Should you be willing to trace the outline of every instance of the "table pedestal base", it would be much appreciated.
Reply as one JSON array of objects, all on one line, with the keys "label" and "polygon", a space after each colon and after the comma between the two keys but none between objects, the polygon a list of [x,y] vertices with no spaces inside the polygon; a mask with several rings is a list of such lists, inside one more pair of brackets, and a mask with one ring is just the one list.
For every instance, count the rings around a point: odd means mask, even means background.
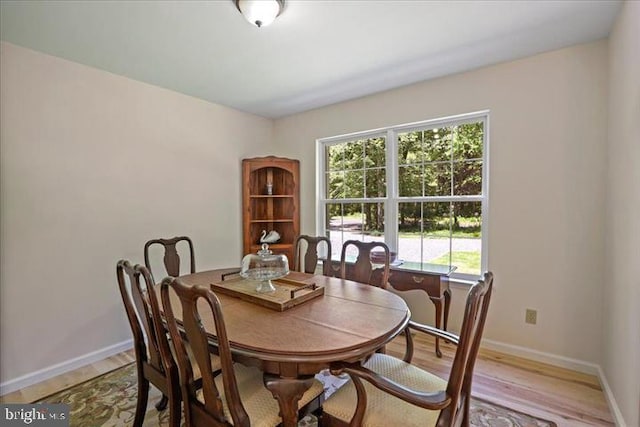
[{"label": "table pedestal base", "polygon": [[298,415],[298,403],[303,394],[313,385],[314,377],[302,378],[283,378],[276,375],[264,374],[264,383],[266,387],[278,401],[280,408],[283,421],[282,427],[297,427]]}]

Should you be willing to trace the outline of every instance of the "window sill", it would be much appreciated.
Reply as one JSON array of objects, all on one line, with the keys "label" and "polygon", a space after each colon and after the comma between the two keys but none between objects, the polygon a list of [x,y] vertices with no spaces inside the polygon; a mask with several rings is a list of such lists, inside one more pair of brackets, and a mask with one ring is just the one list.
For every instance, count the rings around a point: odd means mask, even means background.
[{"label": "window sill", "polygon": [[471,280],[456,278],[449,278],[449,283],[451,287],[463,289],[469,290],[467,289],[476,283],[476,281],[475,280]]}]

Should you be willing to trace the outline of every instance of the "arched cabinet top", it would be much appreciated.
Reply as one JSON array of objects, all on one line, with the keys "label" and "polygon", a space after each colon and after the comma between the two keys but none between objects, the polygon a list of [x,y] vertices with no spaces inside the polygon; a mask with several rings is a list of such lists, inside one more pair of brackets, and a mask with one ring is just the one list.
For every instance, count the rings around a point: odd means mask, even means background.
[{"label": "arched cabinet top", "polygon": [[245,159],[243,159],[243,164],[248,165],[249,171],[253,172],[260,169],[267,168],[278,168],[286,170],[293,174],[299,173],[299,160],[273,156],[266,156],[264,157],[260,157]]}]

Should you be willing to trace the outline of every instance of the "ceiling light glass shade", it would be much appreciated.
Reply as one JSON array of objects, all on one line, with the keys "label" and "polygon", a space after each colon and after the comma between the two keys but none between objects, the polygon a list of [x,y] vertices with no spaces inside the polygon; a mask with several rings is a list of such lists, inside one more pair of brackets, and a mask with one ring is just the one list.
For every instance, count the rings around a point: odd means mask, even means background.
[{"label": "ceiling light glass shade", "polygon": [[281,12],[284,6],[284,0],[235,0],[236,7],[250,23],[259,27],[263,27],[272,23]]}]

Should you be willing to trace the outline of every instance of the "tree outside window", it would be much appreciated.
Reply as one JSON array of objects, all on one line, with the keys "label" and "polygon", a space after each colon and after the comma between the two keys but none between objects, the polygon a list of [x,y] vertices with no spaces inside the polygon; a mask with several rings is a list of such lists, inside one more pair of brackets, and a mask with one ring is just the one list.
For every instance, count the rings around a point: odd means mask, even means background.
[{"label": "tree outside window", "polygon": [[[350,239],[386,241],[405,268],[428,269],[430,265],[455,266],[457,275],[479,276],[482,270],[483,214],[487,201],[483,178],[486,165],[486,113],[474,117],[454,118],[388,128],[375,135],[319,141],[324,154],[323,170],[324,180],[324,193],[320,198],[324,220],[320,228],[332,241],[333,257],[338,259],[343,242]],[[385,222],[395,225],[385,227]]]}]

